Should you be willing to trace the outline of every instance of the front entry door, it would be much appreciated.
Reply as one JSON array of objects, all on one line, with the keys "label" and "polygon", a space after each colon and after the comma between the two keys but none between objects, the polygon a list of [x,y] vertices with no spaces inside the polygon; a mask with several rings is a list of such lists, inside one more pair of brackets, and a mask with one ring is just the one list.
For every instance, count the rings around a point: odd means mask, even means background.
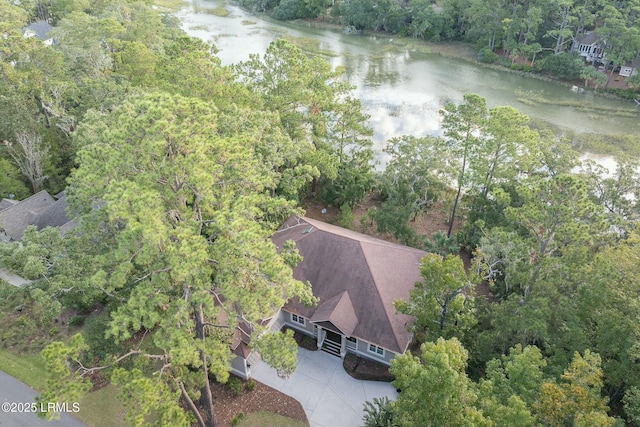
[{"label": "front entry door", "polygon": [[342,336],[332,331],[325,329],[326,335],[321,349],[330,354],[340,357],[340,355],[342,344]]}]

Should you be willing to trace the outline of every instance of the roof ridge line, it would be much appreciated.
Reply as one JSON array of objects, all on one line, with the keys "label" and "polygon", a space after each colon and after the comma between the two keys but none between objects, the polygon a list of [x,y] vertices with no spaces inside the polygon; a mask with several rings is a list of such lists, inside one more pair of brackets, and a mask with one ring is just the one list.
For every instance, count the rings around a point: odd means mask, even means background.
[{"label": "roof ridge line", "polygon": [[[11,209],[20,205],[24,202],[25,202],[41,194],[41,193],[45,193],[51,198],[55,201],[57,201],[46,191],[48,190],[42,190],[24,199],[19,201],[11,206],[2,210],[2,212],[6,212]],[[49,206],[51,205],[47,205],[45,208]],[[7,200],[11,200],[13,199],[9,199]]]},{"label": "roof ridge line", "polygon": [[[318,230],[330,233],[340,237],[360,243],[364,241],[368,243],[375,244],[379,246],[393,245],[395,247],[409,252],[414,251],[425,252],[421,250],[397,243],[393,242],[387,241],[383,239],[375,237],[353,230],[341,227],[316,219],[303,217],[305,221],[309,219],[313,221],[322,223],[323,224],[345,230],[350,233],[354,233],[362,236],[366,239],[359,239],[349,236],[343,234],[331,233],[331,231],[324,230],[318,227],[313,224],[308,223],[308,225],[314,226]],[[283,231],[303,224],[297,224],[278,231]]]},{"label": "roof ridge line", "polygon": [[369,260],[366,253],[362,247],[362,242],[359,242],[362,251],[363,257],[367,265],[367,270],[372,280],[371,280],[376,290],[376,295],[382,306],[385,316],[387,322],[392,331],[395,331],[392,335],[395,342],[398,348],[403,347],[399,343],[396,336],[395,330],[393,327],[393,323],[383,301],[381,297],[379,288],[378,287],[378,283],[374,279],[372,273],[371,265],[369,264]]}]

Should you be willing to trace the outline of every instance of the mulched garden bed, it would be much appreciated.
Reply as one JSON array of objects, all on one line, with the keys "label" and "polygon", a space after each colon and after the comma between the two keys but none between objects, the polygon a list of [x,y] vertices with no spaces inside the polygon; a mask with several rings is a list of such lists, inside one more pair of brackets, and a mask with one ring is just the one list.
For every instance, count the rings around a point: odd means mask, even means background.
[{"label": "mulched garden bed", "polygon": [[317,351],[318,349],[317,344],[317,340],[314,338],[301,332],[287,326],[283,326],[281,330],[283,332],[289,329],[294,332],[294,340],[297,342],[298,346],[311,351]]},{"label": "mulched garden bed", "polygon": [[245,381],[243,381],[244,390],[238,397],[230,390],[228,385],[222,384],[212,381],[211,384],[212,391],[215,398],[214,409],[216,418],[218,425],[224,427],[231,426],[231,420],[239,413],[249,414],[260,411],[266,411],[309,423],[308,422],[305,412],[301,404],[296,400],[266,385],[256,381],[256,386],[252,391],[247,390]]},{"label": "mulched garden bed", "polygon": [[387,366],[381,363],[360,357],[350,353],[345,356],[343,363],[343,366],[346,372],[355,379],[362,380],[389,382],[393,381],[395,378],[389,371]]}]

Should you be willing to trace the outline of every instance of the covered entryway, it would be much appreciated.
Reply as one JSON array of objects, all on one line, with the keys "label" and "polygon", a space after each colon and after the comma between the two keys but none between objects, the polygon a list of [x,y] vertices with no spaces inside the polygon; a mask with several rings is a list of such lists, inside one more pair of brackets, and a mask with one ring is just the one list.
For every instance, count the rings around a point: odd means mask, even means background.
[{"label": "covered entryway", "polygon": [[339,334],[329,330],[325,330],[325,336],[324,340],[322,344],[322,350],[334,356],[341,357],[342,340],[342,336]]}]

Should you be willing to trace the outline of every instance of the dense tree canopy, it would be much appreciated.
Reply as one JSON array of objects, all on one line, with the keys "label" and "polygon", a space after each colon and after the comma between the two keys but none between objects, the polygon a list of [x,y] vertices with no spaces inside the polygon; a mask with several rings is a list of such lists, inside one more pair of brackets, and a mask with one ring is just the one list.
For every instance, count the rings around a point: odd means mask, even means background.
[{"label": "dense tree canopy", "polygon": [[[114,310],[107,334],[118,341],[125,341],[142,328],[153,333],[154,353],[136,355],[165,364],[153,380],[140,380],[142,386],[127,389],[130,398],[146,411],[155,410],[171,424],[182,423],[178,402],[170,405],[161,397],[151,399],[150,393],[179,394],[192,406],[200,394],[205,400],[205,417],[200,424],[213,425],[213,398],[207,382],[208,373],[223,381],[228,377],[229,346],[228,339],[239,317],[260,330],[260,320],[271,316],[288,298],[295,296],[312,304],[310,289],[291,278],[291,265],[284,256],[279,256],[267,236],[291,208],[285,199],[274,200],[263,190],[270,187],[272,177],[242,135],[228,134],[218,127],[220,117],[214,106],[194,99],[158,94],[149,94],[127,102],[110,113],[94,114],[83,123],[77,135],[81,149],[78,154],[79,167],[72,177],[68,191],[74,211],[82,214],[82,232],[89,234],[100,227],[109,230],[110,238],[89,286],[99,286],[124,303]],[[114,373],[117,383],[126,384],[141,376],[142,372],[119,367]],[[51,361],[62,353],[51,350],[47,355]],[[200,377],[188,370],[199,368]],[[269,335],[255,334],[265,341]],[[272,359],[281,364],[289,359]],[[275,334],[284,340],[291,337]]]},{"label": "dense tree canopy", "polygon": [[[37,1],[29,11],[4,1],[0,6],[0,196],[20,199],[41,188],[57,193],[65,188],[78,228],[62,237],[56,230],[27,229],[21,244],[0,244],[0,263],[36,282],[21,290],[27,320],[52,331],[63,310],[105,312],[89,318],[85,335],[50,344],[44,352],[52,377],[42,399],[74,401],[89,388],[87,377],[100,370],[119,387],[135,426],[151,423],[215,425],[215,407],[208,377],[225,382],[229,374],[230,338],[239,320],[255,330],[253,346],[284,375],[296,368],[292,336],[263,331],[261,322],[292,296],[313,304],[309,286],[292,279],[292,269],[301,258],[289,245],[278,254],[268,236],[305,198],[315,196],[348,212],[370,193],[377,207],[364,218],[399,241],[435,252],[422,260],[422,279],[407,301],[397,301],[397,310],[416,316],[412,331],[424,342],[420,354],[399,356],[391,365],[401,392],[397,403],[379,402],[386,419],[401,425],[612,425],[614,415],[630,423],[640,421],[640,371],[637,366],[638,330],[638,159],[621,159],[612,173],[580,159],[563,140],[508,105],[488,108],[483,97],[471,94],[442,108],[443,136],[406,135],[387,141],[385,151],[390,157],[385,169],[374,173],[371,130],[341,71],[279,39],[265,53],[233,67],[221,67],[214,46],[185,36],[171,16],[140,2]],[[594,28],[606,41],[614,66],[637,56],[637,2],[501,1],[384,2],[350,1],[331,4],[349,24],[358,28],[402,32],[426,39],[468,39],[508,57],[544,55],[543,67],[594,81],[567,51],[572,38]],[[328,4],[310,1],[264,2],[259,10],[277,9],[284,16],[314,16]],[[20,34],[28,19],[51,18],[58,43],[51,47]],[[434,213],[437,208],[448,218],[448,235],[419,236],[411,222]],[[471,264],[451,255],[462,247]]]}]

